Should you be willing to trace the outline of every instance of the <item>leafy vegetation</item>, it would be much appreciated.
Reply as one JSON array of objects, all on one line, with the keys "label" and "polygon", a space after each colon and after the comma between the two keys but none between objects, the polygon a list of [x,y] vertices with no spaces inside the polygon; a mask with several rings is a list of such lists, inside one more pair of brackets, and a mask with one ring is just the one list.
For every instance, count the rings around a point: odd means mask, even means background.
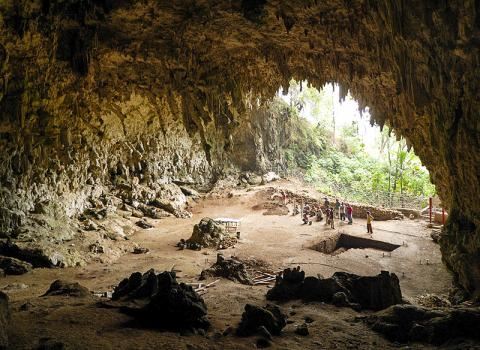
[{"label": "leafy vegetation", "polygon": [[305,180],[316,186],[321,192],[350,199],[394,206],[403,204],[394,201],[399,198],[408,202],[409,198],[435,195],[435,187],[431,184],[428,171],[403,139],[398,140],[395,134],[386,127],[374,135],[375,141],[367,147],[364,141],[365,137],[359,131],[359,121],[354,120],[345,125],[337,122],[343,116],[335,115],[332,93],[325,89],[321,91],[292,82],[287,101],[278,97],[274,104],[277,109],[289,114],[288,132],[289,138],[285,148],[286,157],[289,169],[302,169]]}]

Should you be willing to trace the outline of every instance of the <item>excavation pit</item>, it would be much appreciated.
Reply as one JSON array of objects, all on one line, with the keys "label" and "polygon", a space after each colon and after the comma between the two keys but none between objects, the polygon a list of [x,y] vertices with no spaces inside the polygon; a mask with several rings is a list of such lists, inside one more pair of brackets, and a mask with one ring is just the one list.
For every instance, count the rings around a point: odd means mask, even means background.
[{"label": "excavation pit", "polygon": [[349,249],[364,249],[369,248],[389,252],[391,252],[401,246],[398,245],[382,241],[340,233],[333,236],[327,237],[314,244],[311,249],[321,252],[321,253],[334,255],[342,253]]}]

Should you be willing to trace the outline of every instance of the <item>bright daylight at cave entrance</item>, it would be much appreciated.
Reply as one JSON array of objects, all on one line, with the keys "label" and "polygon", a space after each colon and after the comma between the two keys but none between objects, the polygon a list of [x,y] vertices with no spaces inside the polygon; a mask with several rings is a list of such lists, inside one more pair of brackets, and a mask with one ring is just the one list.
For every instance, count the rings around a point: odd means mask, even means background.
[{"label": "bright daylight at cave entrance", "polygon": [[269,0],[28,0],[1,0],[0,5],[0,349],[376,349],[419,348],[472,349],[480,346],[480,1]]}]

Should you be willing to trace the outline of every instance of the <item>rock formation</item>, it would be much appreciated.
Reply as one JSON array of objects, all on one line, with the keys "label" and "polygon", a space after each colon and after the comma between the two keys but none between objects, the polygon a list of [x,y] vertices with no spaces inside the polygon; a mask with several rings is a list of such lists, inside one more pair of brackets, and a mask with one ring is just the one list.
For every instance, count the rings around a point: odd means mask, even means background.
[{"label": "rock formation", "polygon": [[305,273],[298,268],[294,269],[285,269],[282,275],[278,276],[274,287],[267,292],[267,300],[285,301],[297,299],[302,299],[306,301],[315,301],[331,303],[337,306],[349,306],[358,310],[362,309],[381,310],[393,305],[403,303],[398,277],[394,274],[383,270],[378,276],[360,276],[353,274],[342,272],[337,272],[330,278],[305,277]]},{"label": "rock formation", "polygon": [[478,325],[480,322],[480,309],[477,307],[471,308],[465,307],[428,309],[413,305],[396,305],[382,311],[365,317],[365,322],[374,330],[382,334],[391,341],[402,342],[421,342],[439,345],[457,338],[461,338],[480,339],[478,331]]},{"label": "rock formation", "polygon": [[480,4],[474,1],[420,2],[406,4],[401,1],[342,0],[184,1],[35,0],[22,2],[7,0],[0,4],[0,230],[5,237],[19,234],[29,215],[41,206],[56,216],[71,218],[89,206],[89,200],[123,184],[141,185],[151,188],[177,180],[187,183],[209,183],[223,176],[238,160],[243,168],[254,158],[263,164],[261,153],[243,152],[246,138],[234,137],[241,126],[243,135],[253,132],[246,110],[272,97],[280,87],[286,89],[291,77],[320,87],[327,82],[339,82],[342,97],[349,91],[359,100],[362,108],[368,105],[374,122],[393,127],[398,134],[404,136],[428,168],[442,200],[450,213],[446,229],[440,241],[444,260],[464,289],[476,295],[480,293],[480,175],[479,79]]},{"label": "rock formation", "polygon": [[139,323],[146,326],[172,330],[183,330],[208,329],[210,324],[206,317],[207,313],[207,308],[202,298],[190,286],[177,282],[175,273],[166,271],[158,274],[152,269],[142,275],[140,272],[133,273],[130,277],[125,279],[116,287],[112,296],[112,300],[116,301],[123,311],[135,317]]}]

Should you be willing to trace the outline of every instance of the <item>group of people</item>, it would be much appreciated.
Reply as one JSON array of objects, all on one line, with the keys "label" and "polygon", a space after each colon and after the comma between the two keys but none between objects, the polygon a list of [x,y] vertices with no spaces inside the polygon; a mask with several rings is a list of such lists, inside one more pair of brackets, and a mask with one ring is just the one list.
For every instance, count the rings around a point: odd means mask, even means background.
[{"label": "group of people", "polygon": [[[353,224],[353,209],[351,205],[347,203],[341,202],[336,198],[334,205],[330,205],[330,202],[326,196],[323,207],[323,208],[319,205],[312,205],[306,204],[303,209],[303,213],[302,220],[304,224],[312,225],[312,218],[316,217],[316,221],[322,221],[324,216],[326,217],[325,224],[330,226],[333,230],[335,228],[335,224],[334,219],[337,218],[344,222],[348,219],[348,224]],[[298,214],[299,210],[298,205],[295,205],[294,210],[294,215]],[[323,209],[326,213],[324,215]]]}]

